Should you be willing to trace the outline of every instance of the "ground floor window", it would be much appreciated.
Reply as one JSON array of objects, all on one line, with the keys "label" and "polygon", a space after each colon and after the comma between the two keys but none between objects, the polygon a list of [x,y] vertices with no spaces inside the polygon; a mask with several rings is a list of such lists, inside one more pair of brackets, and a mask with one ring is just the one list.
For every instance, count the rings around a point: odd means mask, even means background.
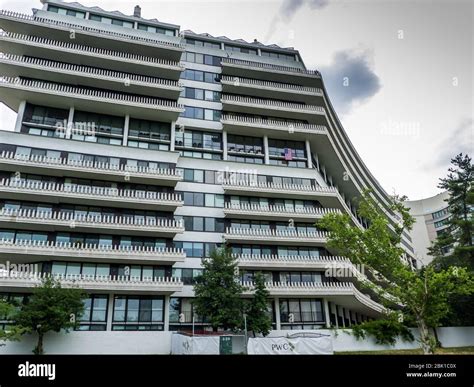
[{"label": "ground floor window", "polygon": [[163,330],[164,312],[164,296],[114,296],[114,306],[112,330]]},{"label": "ground floor window", "polygon": [[318,299],[280,299],[280,319],[282,324],[287,324],[291,325],[294,324],[319,323],[324,324],[324,318],[322,301]]},{"label": "ground floor window", "polygon": [[105,331],[106,329],[108,306],[108,295],[91,295],[84,300],[84,312],[80,319],[80,324],[77,329],[83,331]]}]

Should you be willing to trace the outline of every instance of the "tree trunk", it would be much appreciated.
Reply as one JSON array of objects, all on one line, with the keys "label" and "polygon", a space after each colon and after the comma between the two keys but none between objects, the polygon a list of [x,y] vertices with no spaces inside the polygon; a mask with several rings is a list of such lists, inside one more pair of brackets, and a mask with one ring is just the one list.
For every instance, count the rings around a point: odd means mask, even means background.
[{"label": "tree trunk", "polygon": [[37,355],[42,355],[43,353],[43,336],[44,336],[42,332],[38,332],[38,340],[37,345],[33,351],[34,354]]},{"label": "tree trunk", "polygon": [[427,325],[423,319],[419,318],[417,321],[418,323],[418,327],[420,331],[420,340],[422,347],[423,353],[426,354],[434,354],[433,345],[434,338],[432,336],[429,331],[429,329]]},{"label": "tree trunk", "polygon": [[441,341],[440,343],[438,333],[436,327],[433,328],[434,337],[436,341],[436,347],[438,348],[442,346]]}]

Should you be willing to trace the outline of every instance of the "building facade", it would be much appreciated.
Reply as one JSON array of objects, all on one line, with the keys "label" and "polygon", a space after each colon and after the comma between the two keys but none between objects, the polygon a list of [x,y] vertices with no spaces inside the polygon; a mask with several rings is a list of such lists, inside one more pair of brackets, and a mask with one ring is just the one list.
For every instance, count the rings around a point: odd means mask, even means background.
[{"label": "building facade", "polygon": [[[0,262],[34,266],[38,270],[26,273],[5,270],[0,282],[0,291],[6,299],[22,302],[43,276],[56,276],[67,286],[80,286],[90,294],[79,330],[124,331],[177,330],[206,329],[206,321],[192,313],[193,281],[201,272],[201,260],[226,243],[238,259],[241,279],[248,289],[242,297],[250,297],[254,272],[263,271],[270,292],[269,311],[275,329],[311,329],[347,326],[380,315],[384,308],[372,296],[359,290],[360,275],[329,276],[326,269],[351,262],[326,248],[326,234],[315,227],[315,221],[328,212],[347,212],[357,227],[366,227],[353,202],[368,187],[393,225],[401,219],[389,210],[389,197],[367,169],[345,133],[330,102],[320,72],[306,69],[298,50],[183,31],[177,25],[141,18],[139,6],[131,16],[73,3],[45,0],[42,9],[33,10],[32,16],[0,11],[0,47],[1,101],[18,113],[15,128],[0,130]],[[403,235],[407,262],[413,263],[410,235]]]},{"label": "building facade", "polygon": [[413,201],[407,201],[405,204],[410,210],[411,215],[415,218],[415,224],[410,232],[413,242],[415,257],[418,260],[419,264],[426,265],[432,261],[433,257],[428,254],[428,249],[435,240],[439,236],[446,230],[448,226],[447,222],[450,216],[447,201],[449,197],[448,192],[443,192],[432,197]]}]

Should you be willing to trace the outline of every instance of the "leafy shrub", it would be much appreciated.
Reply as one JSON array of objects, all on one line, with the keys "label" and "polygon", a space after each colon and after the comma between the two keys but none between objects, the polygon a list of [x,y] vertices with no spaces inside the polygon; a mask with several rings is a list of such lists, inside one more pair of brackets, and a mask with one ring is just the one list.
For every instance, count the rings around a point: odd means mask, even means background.
[{"label": "leafy shrub", "polygon": [[364,339],[368,336],[371,336],[375,338],[377,344],[382,344],[395,345],[397,337],[401,337],[403,341],[414,342],[414,337],[412,333],[403,323],[399,322],[396,318],[388,317],[389,318],[367,321],[352,327],[352,333],[356,338],[358,340]]}]

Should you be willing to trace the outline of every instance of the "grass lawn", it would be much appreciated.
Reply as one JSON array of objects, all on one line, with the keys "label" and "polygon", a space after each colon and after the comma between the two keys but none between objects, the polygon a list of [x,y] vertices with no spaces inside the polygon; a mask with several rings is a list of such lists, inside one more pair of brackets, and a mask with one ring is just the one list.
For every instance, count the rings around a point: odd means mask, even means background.
[{"label": "grass lawn", "polygon": [[[336,355],[399,355],[418,355],[423,354],[421,349],[412,349],[408,350],[392,350],[370,351],[361,351],[335,352]],[[474,346],[470,346],[468,347],[444,348],[438,348],[435,352],[435,354],[448,355],[455,355],[474,354]]]}]

